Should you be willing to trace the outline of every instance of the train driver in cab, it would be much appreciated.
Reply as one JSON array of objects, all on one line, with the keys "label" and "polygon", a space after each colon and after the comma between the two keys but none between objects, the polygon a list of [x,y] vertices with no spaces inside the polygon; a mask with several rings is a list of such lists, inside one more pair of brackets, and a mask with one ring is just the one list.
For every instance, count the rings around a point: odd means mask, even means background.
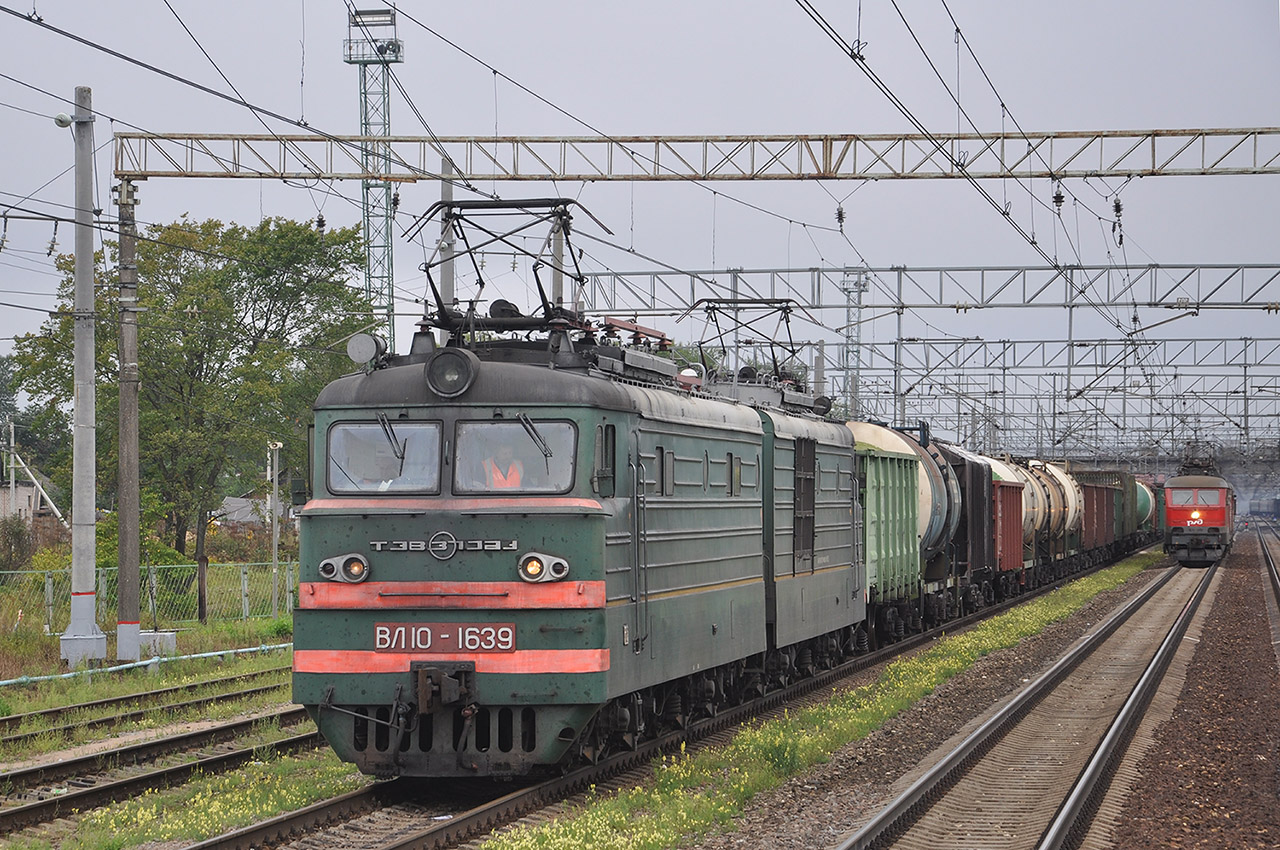
[{"label": "train driver in cab", "polygon": [[514,456],[514,449],[508,440],[498,445],[493,455],[483,461],[486,488],[495,490],[520,488],[523,476],[523,462]]}]

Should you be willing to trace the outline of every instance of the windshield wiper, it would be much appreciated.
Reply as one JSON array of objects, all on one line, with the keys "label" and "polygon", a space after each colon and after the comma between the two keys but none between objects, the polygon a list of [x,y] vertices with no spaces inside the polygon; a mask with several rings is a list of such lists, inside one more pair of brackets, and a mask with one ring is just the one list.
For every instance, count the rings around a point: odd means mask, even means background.
[{"label": "windshield wiper", "polygon": [[397,477],[403,474],[403,470],[405,461],[405,451],[407,444],[407,437],[404,443],[398,441],[392,426],[385,412],[379,411],[375,414],[383,432],[392,447],[393,454],[399,462],[399,466]]},{"label": "windshield wiper", "polygon": [[546,459],[550,459],[553,454],[549,446],[527,414],[521,413],[517,418],[524,428],[526,432]]}]

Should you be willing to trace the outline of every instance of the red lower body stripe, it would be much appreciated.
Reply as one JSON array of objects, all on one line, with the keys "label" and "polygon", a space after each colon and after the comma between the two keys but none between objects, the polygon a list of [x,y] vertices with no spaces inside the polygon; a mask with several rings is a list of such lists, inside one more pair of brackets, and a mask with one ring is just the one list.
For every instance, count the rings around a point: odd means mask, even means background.
[{"label": "red lower body stripe", "polygon": [[477,673],[508,673],[527,674],[550,673],[600,673],[610,669],[610,651],[606,649],[582,650],[520,650],[503,653],[442,653],[378,652],[366,650],[294,650],[293,668],[295,673],[325,673],[358,674],[408,672],[411,662],[435,661],[444,662],[466,661],[475,663]]}]

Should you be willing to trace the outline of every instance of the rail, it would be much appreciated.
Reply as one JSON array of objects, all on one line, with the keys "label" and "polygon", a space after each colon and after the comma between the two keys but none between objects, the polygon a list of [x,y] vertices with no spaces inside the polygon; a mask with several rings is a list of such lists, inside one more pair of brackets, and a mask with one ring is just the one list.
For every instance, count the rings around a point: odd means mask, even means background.
[{"label": "rail", "polygon": [[[1181,566],[1174,566],[1108,619],[1092,634],[1067,654],[970,735],[859,830],[836,846],[836,850],[862,850],[866,848],[886,846],[914,823],[942,792],[953,784],[1045,697],[1180,571]],[[1214,573],[1210,569],[1201,584],[1205,588]]]}]

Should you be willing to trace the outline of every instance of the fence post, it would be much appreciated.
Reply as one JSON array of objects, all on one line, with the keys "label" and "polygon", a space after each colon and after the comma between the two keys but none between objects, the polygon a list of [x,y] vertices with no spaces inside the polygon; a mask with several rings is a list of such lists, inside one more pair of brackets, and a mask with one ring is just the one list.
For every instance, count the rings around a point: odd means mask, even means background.
[{"label": "fence post", "polygon": [[149,606],[153,624],[153,630],[159,631],[157,600],[158,580],[156,565],[152,564],[148,564],[148,586]]},{"label": "fence post", "polygon": [[249,589],[248,564],[241,564],[242,606],[243,620],[249,619],[250,612],[249,597]]},{"label": "fence post", "polygon": [[45,634],[53,634],[54,591],[53,581],[51,572],[45,571]]},{"label": "fence post", "polygon": [[207,579],[208,557],[202,554],[197,560],[197,608],[198,620],[202,625],[207,624]]}]

